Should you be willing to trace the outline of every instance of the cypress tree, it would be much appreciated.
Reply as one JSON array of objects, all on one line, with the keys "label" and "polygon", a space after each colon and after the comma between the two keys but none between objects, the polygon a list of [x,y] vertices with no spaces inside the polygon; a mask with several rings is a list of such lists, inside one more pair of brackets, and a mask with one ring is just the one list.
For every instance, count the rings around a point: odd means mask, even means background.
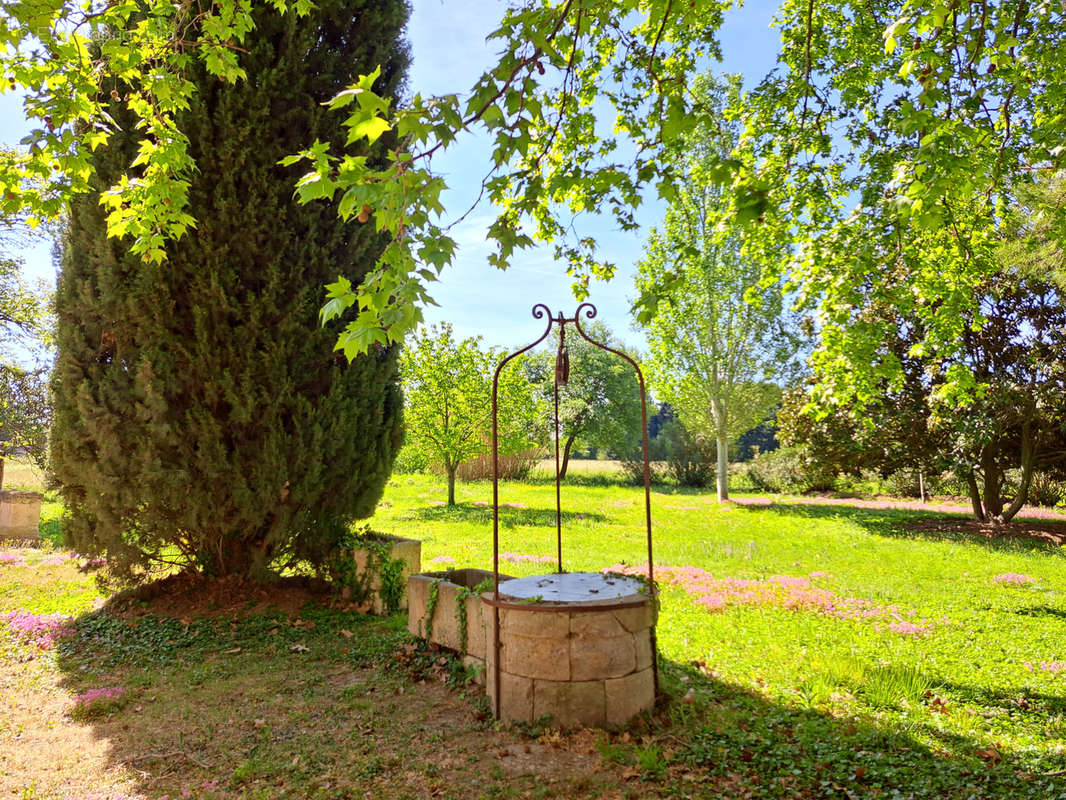
[{"label": "cypress tree", "polygon": [[[231,86],[190,67],[199,92],[180,124],[198,166],[188,191],[197,229],[169,246],[163,264],[146,265],[105,233],[105,214],[94,195],[81,196],[71,206],[56,295],[58,352],[53,382],[52,470],[68,509],[65,537],[80,553],[107,556],[113,577],[129,582],[143,579],[160,563],[197,567],[209,574],[265,576],[268,570],[301,560],[321,561],[339,545],[353,520],[372,514],[402,439],[402,407],[395,348],[378,350],[349,364],[332,350],[337,333],[316,323],[325,285],[341,273],[358,283],[386,244],[369,226],[342,223],[329,203],[297,206],[292,197],[297,172],[276,162],[316,139],[344,145],[339,115],[321,105],[356,78],[382,64],[377,90],[397,95],[409,61],[402,35],[408,13],[407,0],[318,0],[309,16],[281,15],[262,4],[240,60],[248,79]],[[136,131],[124,130],[97,153],[98,189],[111,185],[132,161]]]}]

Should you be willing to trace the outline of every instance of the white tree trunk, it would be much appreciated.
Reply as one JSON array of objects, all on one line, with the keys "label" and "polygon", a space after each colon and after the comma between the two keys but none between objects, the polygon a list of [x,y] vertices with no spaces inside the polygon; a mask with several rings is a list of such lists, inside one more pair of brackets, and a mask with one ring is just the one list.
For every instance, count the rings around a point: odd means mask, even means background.
[{"label": "white tree trunk", "polygon": [[720,432],[716,438],[717,450],[717,496],[718,502],[728,501],[728,440],[724,433]]}]

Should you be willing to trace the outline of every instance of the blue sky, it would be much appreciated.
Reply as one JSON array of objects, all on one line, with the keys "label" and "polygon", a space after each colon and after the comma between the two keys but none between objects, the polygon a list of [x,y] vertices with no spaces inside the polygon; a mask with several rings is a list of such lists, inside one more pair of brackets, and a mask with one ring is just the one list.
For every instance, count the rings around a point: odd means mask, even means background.
[{"label": "blue sky", "polygon": [[[520,253],[509,270],[501,273],[485,261],[491,249],[485,241],[485,229],[495,214],[488,204],[476,210],[451,233],[461,246],[453,265],[430,291],[440,306],[426,309],[427,322],[451,322],[460,336],[483,335],[487,343],[511,348],[532,341],[544,328],[532,318],[529,310],[537,301],[569,314],[576,305],[564,264],[556,263],[548,246]],[[408,30],[413,58],[409,89],[427,95],[466,90],[491,61],[495,49],[484,40],[501,16],[505,4],[491,0],[415,0]],[[582,222],[599,240],[603,255],[619,266],[613,282],[594,284],[589,300],[597,305],[600,318],[626,343],[639,348],[644,343],[640,333],[631,329],[628,313],[635,263],[640,257],[644,232],[662,218],[663,206],[650,197],[637,215],[643,230],[626,234],[616,232],[606,223],[589,217]],[[779,38],[769,25],[777,3],[755,0],[730,14],[721,33],[724,55],[721,71],[743,73],[748,84],[758,81],[773,65]],[[443,199],[453,219],[466,210],[476,196],[481,178],[489,169],[489,154],[485,139],[467,138],[436,159],[434,165],[451,187]],[[27,131],[17,95],[0,95],[0,142],[15,144]],[[49,243],[43,243],[24,253],[27,276],[55,282]]]}]

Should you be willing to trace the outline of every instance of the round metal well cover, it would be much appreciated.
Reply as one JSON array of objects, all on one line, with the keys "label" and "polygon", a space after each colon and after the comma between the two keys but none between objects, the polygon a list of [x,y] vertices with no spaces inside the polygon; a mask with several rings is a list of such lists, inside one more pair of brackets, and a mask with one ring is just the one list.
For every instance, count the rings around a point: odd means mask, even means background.
[{"label": "round metal well cover", "polygon": [[548,603],[600,603],[631,598],[636,595],[647,594],[644,584],[636,578],[588,572],[558,573],[513,579],[499,583],[499,595],[520,600],[533,600]]}]

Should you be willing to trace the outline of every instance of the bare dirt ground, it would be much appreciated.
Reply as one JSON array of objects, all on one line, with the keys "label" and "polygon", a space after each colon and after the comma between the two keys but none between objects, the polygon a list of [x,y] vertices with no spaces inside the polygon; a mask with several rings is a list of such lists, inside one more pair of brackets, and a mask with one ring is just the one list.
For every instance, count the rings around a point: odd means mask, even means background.
[{"label": "bare dirt ground", "polygon": [[[643,722],[629,732],[578,731],[569,733],[499,725],[490,720],[477,685],[447,686],[445,659],[414,667],[411,645],[381,652],[387,663],[366,665],[354,654],[362,638],[380,637],[389,623],[346,612],[300,580],[254,589],[239,582],[173,576],[142,592],[113,598],[103,606],[104,618],[120,619],[79,640],[75,650],[40,651],[12,642],[0,648],[0,797],[39,800],[213,800],[454,798],[578,798],[616,800],[671,796],[663,781],[647,782],[640,770],[605,759],[599,750],[621,736],[631,751],[648,731]],[[74,713],[77,694],[102,687],[124,687],[123,699],[109,712],[83,720]],[[707,775],[682,777],[679,767],[670,767],[675,781],[708,781]]]}]

